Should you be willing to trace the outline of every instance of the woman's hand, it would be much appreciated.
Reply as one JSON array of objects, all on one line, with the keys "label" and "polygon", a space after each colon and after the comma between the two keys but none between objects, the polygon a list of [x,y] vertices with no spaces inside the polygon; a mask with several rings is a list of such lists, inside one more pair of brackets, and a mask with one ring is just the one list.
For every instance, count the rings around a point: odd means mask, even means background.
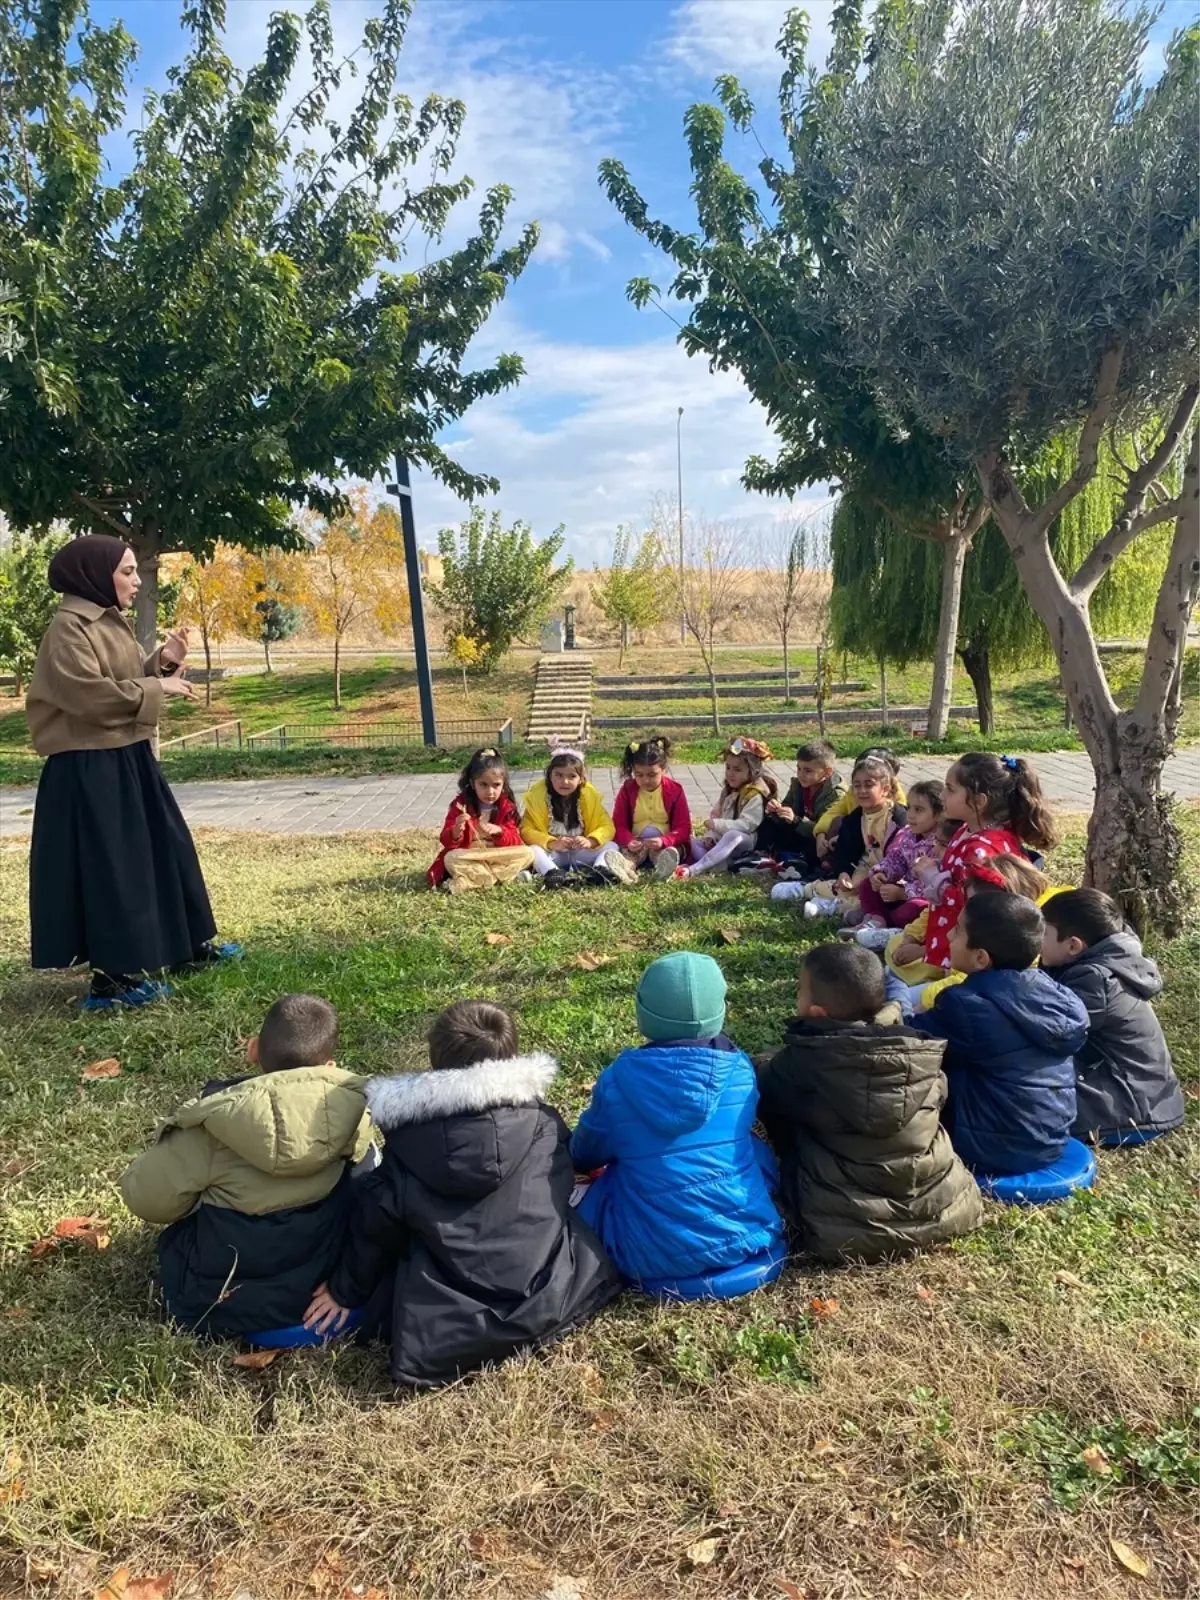
[{"label": "woman's hand", "polygon": [[194,700],[198,697],[194,686],[184,678],[177,676],[159,678],[163,694],[178,695],[190,700]]},{"label": "woman's hand", "polygon": [[885,903],[893,904],[903,902],[905,895],[903,887],[894,883],[882,882],[876,887],[880,897]]},{"label": "woman's hand", "polygon": [[160,661],[177,667],[182,665],[187,656],[189,648],[189,628],[185,624],[170,631],[159,652]]},{"label": "woman's hand", "polygon": [[334,1300],[330,1293],[326,1283],[321,1283],[314,1293],[304,1317],[304,1326],[321,1335],[336,1332],[349,1315],[349,1310]]}]

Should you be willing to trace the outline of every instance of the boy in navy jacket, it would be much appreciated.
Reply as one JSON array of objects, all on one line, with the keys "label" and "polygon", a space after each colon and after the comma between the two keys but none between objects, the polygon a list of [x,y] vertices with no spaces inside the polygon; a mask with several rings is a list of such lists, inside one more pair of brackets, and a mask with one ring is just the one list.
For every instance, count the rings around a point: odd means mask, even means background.
[{"label": "boy in navy jacket", "polygon": [[975,1170],[991,1175],[1016,1175],[1046,1167],[1063,1155],[1076,1113],[1074,1054],[1087,1039],[1088,1015],[1080,1000],[1034,964],[1042,947],[1044,925],[1041,911],[1032,901],[1016,895],[986,894],[968,899],[949,942],[952,968],[967,975],[965,981],[944,990],[921,1022],[925,1032],[948,1041],[944,1063],[949,1089],[946,1118],[957,1153]]}]

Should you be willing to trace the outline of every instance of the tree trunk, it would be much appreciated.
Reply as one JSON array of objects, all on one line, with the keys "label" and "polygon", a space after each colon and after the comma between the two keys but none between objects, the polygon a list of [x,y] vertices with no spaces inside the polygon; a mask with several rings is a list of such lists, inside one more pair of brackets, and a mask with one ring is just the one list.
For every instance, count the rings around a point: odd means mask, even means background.
[{"label": "tree trunk", "polygon": [[624,654],[630,643],[630,626],[628,622],[621,623],[618,662],[618,671],[622,664]]},{"label": "tree trunk", "polygon": [[989,650],[986,644],[969,642],[960,652],[964,667],[970,678],[974,689],[980,734],[991,734],[995,728],[993,693]]},{"label": "tree trunk", "polygon": [[135,604],[135,635],[144,655],[150,655],[156,647],[157,639],[159,559],[161,548],[157,532],[152,524],[144,524],[130,536],[129,543],[135,554],[141,583]]},{"label": "tree trunk", "polygon": [[269,675],[273,670],[271,661],[270,648],[271,641],[265,634],[262,639],[264,650],[266,671]]},{"label": "tree trunk", "polygon": [[963,529],[955,529],[944,542],[941,594],[938,631],[933,660],[933,678],[928,716],[928,735],[931,739],[944,740],[947,734],[953,689],[953,679],[964,569],[972,535]]},{"label": "tree trunk", "polygon": [[206,663],[205,708],[211,708],[212,694],[212,662],[210,637],[207,628],[202,626],[202,641]]},{"label": "tree trunk", "polygon": [[816,653],[816,704],[819,732],[823,739],[826,733],[825,702],[825,650],[818,645]]},{"label": "tree trunk", "polygon": [[709,681],[712,717],[712,730],[715,736],[720,737],[722,733],[717,682],[715,672],[715,657],[710,646],[709,652],[704,654],[704,659]]},{"label": "tree trunk", "polygon": [[888,684],[886,660],[881,656],[879,660],[881,700],[882,726],[886,730],[889,725]]},{"label": "tree trunk", "polygon": [[998,525],[1014,557],[1025,592],[1051,637],[1066,695],[1095,773],[1095,801],[1089,824],[1084,883],[1110,894],[1139,932],[1149,926],[1167,938],[1178,937],[1188,907],[1180,882],[1181,839],[1168,798],[1161,793],[1162,770],[1172,744],[1168,719],[1177,661],[1182,660],[1187,624],[1200,582],[1197,544],[1200,539],[1199,460],[1194,441],[1184,477],[1184,502],[1159,595],[1137,702],[1133,710],[1121,714],[1111,694],[1091,627],[1087,604],[1075,596],[1053,561],[1046,532],[1035,527],[1035,515],[1024,508],[1004,461],[995,457],[983,457],[977,467]]},{"label": "tree trunk", "polygon": [[782,626],[783,663],[784,681],[784,701],[790,703],[792,698],[791,687],[791,674],[789,652],[789,634],[790,630],[789,619],[785,617]]},{"label": "tree trunk", "polygon": [[334,656],[334,708],[340,710],[342,706],[341,683],[340,635],[335,629]]}]

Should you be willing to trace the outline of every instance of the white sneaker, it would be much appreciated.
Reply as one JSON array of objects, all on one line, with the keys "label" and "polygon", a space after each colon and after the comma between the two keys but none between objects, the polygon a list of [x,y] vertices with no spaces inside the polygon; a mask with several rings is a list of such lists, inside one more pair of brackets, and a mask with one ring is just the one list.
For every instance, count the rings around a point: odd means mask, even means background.
[{"label": "white sneaker", "polygon": [[781,901],[803,900],[807,898],[808,884],[798,881],[786,881],[777,883],[771,888],[770,897],[773,901]]},{"label": "white sneaker", "polygon": [[852,935],[858,944],[873,951],[884,951],[896,930],[888,927],[881,927],[874,925],[869,925],[852,931]]},{"label": "white sneaker", "polygon": [[628,885],[636,882],[636,868],[625,856],[618,851],[608,851],[599,861],[597,865],[611,873],[619,882]]},{"label": "white sneaker", "polygon": [[675,847],[665,847],[659,852],[652,871],[656,880],[662,881],[673,877],[676,869],[681,863],[680,851]]},{"label": "white sneaker", "polygon": [[806,919],[813,920],[824,917],[832,917],[838,914],[840,907],[839,901],[835,898],[814,897],[806,901],[803,913]]}]

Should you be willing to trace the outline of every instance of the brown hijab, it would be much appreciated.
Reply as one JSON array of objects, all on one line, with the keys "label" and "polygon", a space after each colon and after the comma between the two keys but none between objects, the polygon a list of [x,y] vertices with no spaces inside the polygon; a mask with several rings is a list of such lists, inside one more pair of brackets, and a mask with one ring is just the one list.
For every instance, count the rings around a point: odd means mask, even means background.
[{"label": "brown hijab", "polygon": [[103,607],[116,607],[118,602],[113,581],[113,574],[129,548],[123,541],[107,535],[97,534],[77,537],[61,548],[51,560],[48,571],[48,581],[52,590],[61,594],[73,595]]}]

